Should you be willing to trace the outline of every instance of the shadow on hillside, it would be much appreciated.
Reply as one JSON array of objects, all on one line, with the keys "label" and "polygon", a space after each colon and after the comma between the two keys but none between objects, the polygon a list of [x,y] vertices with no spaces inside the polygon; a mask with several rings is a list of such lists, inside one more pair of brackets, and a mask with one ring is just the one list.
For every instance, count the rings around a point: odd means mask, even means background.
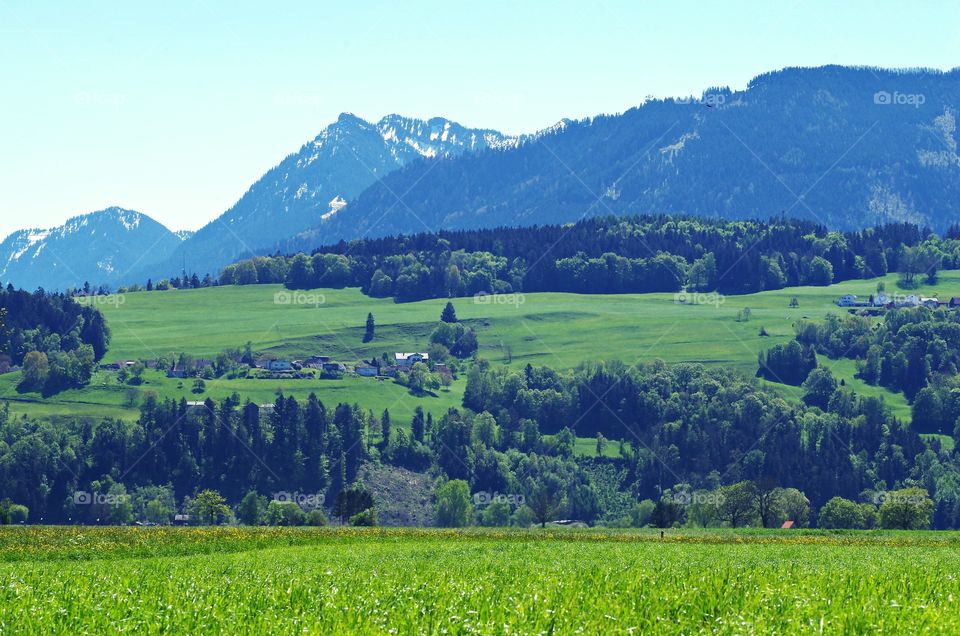
[{"label": "shadow on hillside", "polygon": [[425,397],[438,398],[438,394],[432,391],[421,389],[416,389],[403,384],[395,380],[394,379],[394,384],[402,387],[407,389],[408,394],[414,397],[421,398]]},{"label": "shadow on hillside", "polygon": [[39,388],[27,385],[22,382],[16,385],[15,390],[18,395],[26,397],[33,396],[38,396],[44,399],[48,399],[73,388],[83,388],[72,386],[56,386],[45,385]]}]

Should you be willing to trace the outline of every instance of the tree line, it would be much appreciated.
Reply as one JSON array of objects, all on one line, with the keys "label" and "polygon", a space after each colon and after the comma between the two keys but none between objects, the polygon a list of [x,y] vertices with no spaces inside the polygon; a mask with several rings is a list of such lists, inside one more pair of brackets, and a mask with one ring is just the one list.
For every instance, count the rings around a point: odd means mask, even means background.
[{"label": "tree line", "polygon": [[[241,401],[239,395],[197,405],[146,395],[136,422],[66,418],[50,423],[0,412],[0,496],[29,509],[32,518],[52,522],[108,522],[110,500],[137,493],[140,513],[192,509],[200,492],[216,492],[233,511],[244,501],[260,512],[247,518],[266,519],[270,502],[264,496],[298,492],[315,496],[322,515],[342,516],[334,510],[341,492],[364,488],[357,476],[364,462],[381,463],[431,475],[436,484],[437,524],[459,523],[467,509],[469,523],[530,525],[562,518],[607,525],[734,525],[773,524],[809,504],[810,520],[835,497],[854,502],[872,501],[879,494],[920,487],[931,496],[930,519],[935,527],[960,528],[960,469],[956,453],[920,436],[888,413],[881,400],[856,396],[832,380],[827,369],[817,369],[825,380],[807,388],[807,405],[791,402],[730,371],[696,365],[595,363],[568,372],[530,366],[518,371],[478,361],[471,367],[463,406],[436,418],[417,409],[409,423],[343,403],[329,409],[313,395],[303,401],[280,394],[270,406]],[[343,519],[373,524],[375,511],[343,505]],[[291,523],[305,522],[293,508],[273,506],[272,519]],[[597,457],[577,453],[578,438],[597,438]],[[738,514],[728,508],[738,497],[755,502]],[[610,439],[619,440],[616,453],[602,452]],[[746,494],[729,489],[743,482],[753,483]],[[472,503],[463,506],[464,487]],[[353,492],[348,501],[365,499]]]},{"label": "tree line", "polygon": [[20,390],[35,390],[50,394],[69,387],[80,386],[88,382],[96,363],[106,352],[110,338],[110,332],[102,315],[96,308],[82,305],[66,294],[49,294],[41,289],[31,293],[8,286],[0,291],[0,371],[5,372],[15,365],[24,367]]},{"label": "tree line", "polygon": [[760,370],[758,374],[773,380],[798,385],[805,382],[816,366],[815,351],[833,358],[848,358],[856,360],[858,377],[868,383],[903,393],[911,403],[913,428],[919,432],[960,436],[960,315],[955,311],[939,308],[916,307],[887,310],[881,322],[874,324],[867,316],[828,314],[822,322],[799,321],[795,326],[796,338],[787,344],[775,346],[760,356]]},{"label": "tree line", "polygon": [[779,218],[766,221],[730,221],[667,216],[593,217],[572,225],[454,231],[342,242],[287,256],[278,254],[251,258],[224,267],[218,279],[219,284],[284,284],[292,288],[356,286],[373,297],[392,297],[399,301],[493,293],[556,291],[591,293],[669,292],[685,289],[743,293],[801,285],[825,285],[844,280],[881,276],[891,271],[957,267],[960,255],[955,238],[940,238],[912,224],[889,224],[855,232],[836,232],[807,221]]},{"label": "tree line", "polygon": [[[464,404],[473,411],[490,414],[520,449],[535,435],[552,434],[559,440],[571,427],[577,435],[624,439],[630,442],[622,451],[627,471],[622,478],[630,491],[654,500],[678,483],[711,490],[723,484],[745,480],[769,480],[778,486],[800,489],[816,507],[837,496],[854,500],[865,491],[897,489],[922,483],[934,495],[941,516],[956,521],[960,494],[950,480],[959,476],[956,453],[942,449],[937,441],[925,442],[910,426],[893,417],[880,399],[859,396],[837,383],[828,369],[816,369],[804,383],[802,404],[790,402],[731,371],[692,364],[667,365],[661,362],[632,366],[616,362],[586,364],[568,373],[529,365],[523,372],[478,363],[469,371]],[[469,459],[469,448],[460,449]]]}]

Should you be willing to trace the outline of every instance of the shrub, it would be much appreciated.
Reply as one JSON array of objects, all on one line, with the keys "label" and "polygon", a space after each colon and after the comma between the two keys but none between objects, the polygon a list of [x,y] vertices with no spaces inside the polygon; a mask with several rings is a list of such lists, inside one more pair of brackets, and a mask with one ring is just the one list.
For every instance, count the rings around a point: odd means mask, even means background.
[{"label": "shrub", "polygon": [[378,518],[376,510],[373,506],[367,509],[350,517],[350,526],[367,527],[373,527],[378,525]]},{"label": "shrub", "polygon": [[864,527],[864,512],[857,503],[840,497],[834,497],[827,501],[821,509],[819,516],[819,527],[829,529],[856,529]]},{"label": "shrub", "polygon": [[266,521],[268,525],[277,526],[300,526],[306,524],[306,515],[296,502],[290,501],[280,501],[274,500],[268,504],[266,512]]},{"label": "shrub", "polygon": [[880,526],[886,529],[918,530],[929,528],[934,508],[933,502],[924,488],[908,488],[887,493],[880,508],[879,515]]},{"label": "shrub", "polygon": [[469,525],[472,508],[468,483],[463,480],[451,480],[439,487],[436,492],[435,517],[437,524],[442,527],[461,527]]},{"label": "shrub", "polygon": [[327,525],[328,521],[327,517],[323,510],[318,508],[307,513],[306,518],[306,525],[311,526],[323,526]]}]

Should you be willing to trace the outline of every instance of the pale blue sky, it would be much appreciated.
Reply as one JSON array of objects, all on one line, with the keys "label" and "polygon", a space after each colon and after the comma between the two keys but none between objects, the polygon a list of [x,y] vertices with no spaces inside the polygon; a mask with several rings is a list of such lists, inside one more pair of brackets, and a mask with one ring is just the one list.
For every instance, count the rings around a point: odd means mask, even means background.
[{"label": "pale blue sky", "polygon": [[560,119],[622,111],[652,96],[698,94],[709,85],[742,88],[755,74],[784,67],[832,64],[950,68],[960,65],[960,2],[679,1],[657,2],[594,0],[587,2],[224,2],[37,2],[33,0],[0,0],[0,236],[22,227],[55,225],[73,215],[117,204],[147,213],[173,229],[196,229],[228,208],[263,172],[318,133],[343,110],[372,120],[393,112],[419,117],[446,116],[464,124],[518,133],[545,127]]}]

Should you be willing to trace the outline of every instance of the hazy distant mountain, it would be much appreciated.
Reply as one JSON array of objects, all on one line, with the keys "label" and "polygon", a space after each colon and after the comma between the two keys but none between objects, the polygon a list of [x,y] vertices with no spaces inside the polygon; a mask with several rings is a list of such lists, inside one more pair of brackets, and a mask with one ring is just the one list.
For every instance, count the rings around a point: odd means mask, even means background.
[{"label": "hazy distant mountain", "polygon": [[916,222],[941,230],[960,219],[960,156],[957,151],[956,117],[960,107],[960,71],[891,71],[865,68],[827,67],[810,69],[788,69],[759,76],[744,91],[708,90],[701,98],[651,100],[620,115],[567,123],[553,132],[501,152],[480,152],[449,160],[430,160],[411,164],[375,183],[342,211],[286,245],[287,249],[310,247],[343,239],[425,231],[425,227],[450,229],[565,222],[589,215],[665,212],[729,218],[768,217],[782,213],[847,229],[894,221]]},{"label": "hazy distant mountain", "polygon": [[[757,76],[745,90],[709,89],[700,98],[651,100],[622,114],[558,124],[533,136],[507,137],[493,130],[471,129],[438,117],[426,121],[391,115],[373,124],[347,113],[257,181],[232,208],[196,233],[172,233],[145,216],[115,208],[69,221],[62,229],[19,231],[0,244],[0,278],[27,287],[42,285],[49,288],[92,282],[129,283],[178,274],[182,267],[202,275],[250,253],[309,249],[339,240],[432,230],[567,222],[593,215],[647,213],[686,214],[727,218],[765,218],[779,214],[816,220],[837,229],[852,229],[892,221],[918,222],[939,231],[960,220],[960,163],[956,120],[960,105],[960,71],[895,71],[831,66],[811,69],[789,69]],[[106,237],[92,243],[82,233]]]},{"label": "hazy distant mountain", "polygon": [[169,256],[182,241],[180,237],[149,217],[138,212],[115,207],[71,218],[62,226],[50,229],[28,229],[13,233],[0,243],[0,281],[30,290],[40,287],[51,290],[82,286],[86,282],[96,286],[102,284],[114,285],[134,269],[153,264]]},{"label": "hazy distant mountain", "polygon": [[188,271],[213,273],[242,254],[271,247],[278,242],[334,216],[367,187],[399,168],[417,159],[450,157],[476,150],[513,145],[517,141],[492,130],[470,129],[441,117],[425,121],[390,114],[374,124],[345,112],[314,139],[270,170],[252,186],[232,208],[197,232],[161,266],[152,268],[153,274],[171,275],[179,272],[184,262]]}]

